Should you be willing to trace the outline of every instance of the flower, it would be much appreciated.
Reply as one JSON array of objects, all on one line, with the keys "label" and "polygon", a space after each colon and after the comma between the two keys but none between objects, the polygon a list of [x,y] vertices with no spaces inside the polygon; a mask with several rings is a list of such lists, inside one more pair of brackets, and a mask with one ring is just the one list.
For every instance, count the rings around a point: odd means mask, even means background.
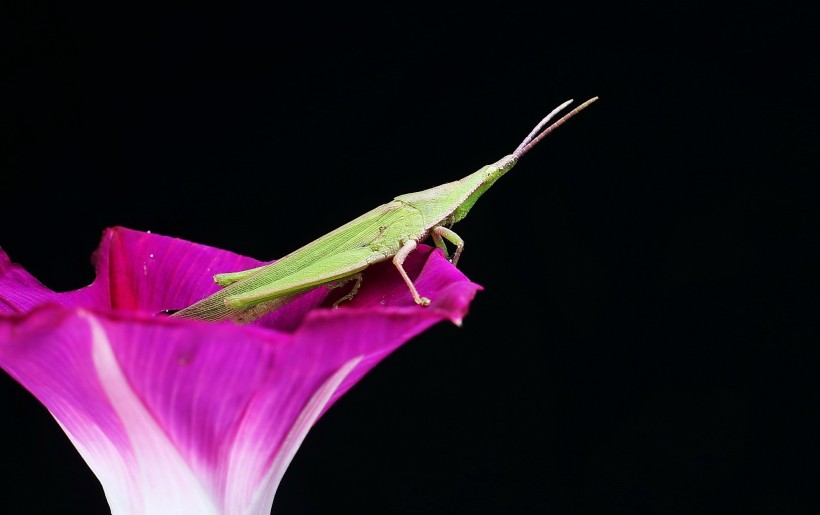
[{"label": "flower", "polygon": [[480,286],[468,280],[436,250],[422,245],[404,264],[419,290],[434,301],[428,308],[415,305],[405,284],[389,262],[368,268],[359,293],[339,309],[329,309],[328,288],[319,288],[250,325],[242,326],[229,322],[211,323],[158,315],[162,310],[182,308],[215,291],[212,274],[245,269],[261,264],[253,259],[175,238],[116,227],[106,230],[94,257],[97,276],[91,286],[59,294],[48,289],[0,251],[0,366],[45,405],[101,482],[113,514],[268,514],[280,479],[308,431],[323,413],[383,358],[419,332],[444,319],[459,323]]}]

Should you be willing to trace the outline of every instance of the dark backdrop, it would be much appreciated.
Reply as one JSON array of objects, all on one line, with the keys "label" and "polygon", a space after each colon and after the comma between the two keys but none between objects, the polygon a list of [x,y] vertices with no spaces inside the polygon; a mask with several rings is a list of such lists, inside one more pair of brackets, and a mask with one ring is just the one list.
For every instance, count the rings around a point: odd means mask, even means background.
[{"label": "dark backdrop", "polygon": [[[104,228],[117,225],[175,236],[266,259],[276,258],[396,195],[454,180],[509,153],[544,114],[567,98],[601,100],[549,137],[491,190],[457,229],[468,243],[460,268],[483,287],[461,329],[444,323],[418,336],[382,363],[314,427],[287,473],[273,505],[278,514],[818,513],[818,414],[817,186],[816,27],[809,14],[779,2],[760,1],[722,10],[692,2],[659,2],[657,7],[603,7],[577,2],[494,6],[491,12],[426,10],[420,7],[328,10],[312,4],[301,11],[278,7],[160,9],[10,6],[0,31],[5,62],[0,80],[2,211],[0,246],[54,290],[82,287],[94,279],[89,259]],[[4,513],[107,513],[101,488],[47,412],[4,373],[0,379]]]}]

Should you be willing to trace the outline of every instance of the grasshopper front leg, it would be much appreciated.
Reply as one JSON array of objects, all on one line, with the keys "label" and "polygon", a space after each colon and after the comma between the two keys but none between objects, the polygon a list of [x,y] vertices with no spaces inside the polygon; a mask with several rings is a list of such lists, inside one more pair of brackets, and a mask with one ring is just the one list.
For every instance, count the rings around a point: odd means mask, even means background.
[{"label": "grasshopper front leg", "polygon": [[445,257],[449,258],[448,251],[444,243],[443,239],[446,239],[456,246],[455,252],[450,262],[455,266],[463,250],[464,244],[464,240],[456,233],[450,229],[443,226],[437,226],[432,229],[431,236],[436,246],[444,251]]},{"label": "grasshopper front leg", "polygon": [[430,299],[420,296],[412,281],[404,269],[403,264],[406,258],[417,246],[417,242],[411,239],[403,242],[399,250],[393,257],[393,263],[396,267],[410,290],[414,300],[418,305],[426,306],[430,304]]}]

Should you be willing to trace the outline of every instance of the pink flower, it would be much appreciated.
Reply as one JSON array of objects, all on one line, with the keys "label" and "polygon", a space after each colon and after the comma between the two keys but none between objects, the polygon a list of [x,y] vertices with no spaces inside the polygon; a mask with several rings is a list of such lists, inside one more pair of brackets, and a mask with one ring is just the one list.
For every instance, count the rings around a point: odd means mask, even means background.
[{"label": "pink flower", "polygon": [[211,282],[213,273],[242,270],[261,264],[253,259],[173,238],[121,228],[107,229],[93,258],[98,276],[90,286],[63,294],[50,291],[0,251],[0,366],[44,403],[100,480],[113,514],[269,514],[278,483],[309,429],[325,411],[379,361],[416,334],[444,319],[459,324],[479,286],[466,278],[437,251],[422,245],[404,264],[422,294],[434,300],[428,308],[415,305],[404,282],[389,262],[367,269],[360,292],[339,309],[328,309],[327,288],[320,288],[248,326],[194,321],[157,315],[161,310],[183,308],[219,288]]}]

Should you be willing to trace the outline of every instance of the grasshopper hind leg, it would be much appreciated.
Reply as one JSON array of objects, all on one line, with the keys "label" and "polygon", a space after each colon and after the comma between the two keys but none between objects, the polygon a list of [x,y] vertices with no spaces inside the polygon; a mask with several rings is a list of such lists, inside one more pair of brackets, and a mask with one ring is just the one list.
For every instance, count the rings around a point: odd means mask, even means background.
[{"label": "grasshopper hind leg", "polygon": [[352,280],[355,280],[355,283],[349,292],[335,301],[332,305],[333,309],[338,309],[340,302],[348,301],[352,299],[361,287],[363,277],[362,273],[357,273],[352,276],[344,279],[337,282],[328,284],[327,287],[330,290],[340,287]]}]

